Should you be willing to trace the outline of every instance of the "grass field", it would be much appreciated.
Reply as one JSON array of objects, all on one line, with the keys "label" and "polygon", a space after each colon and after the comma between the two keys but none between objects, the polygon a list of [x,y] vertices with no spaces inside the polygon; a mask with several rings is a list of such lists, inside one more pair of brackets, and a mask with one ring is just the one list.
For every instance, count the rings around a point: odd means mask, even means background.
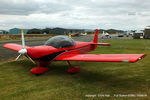
[{"label": "grass field", "polygon": [[[138,99],[150,99],[150,40],[108,40],[103,42],[109,42],[113,44],[109,47],[99,47],[94,51],[90,53],[105,53],[109,54],[114,53],[118,54],[119,53],[146,53],[147,55],[145,58],[138,62],[134,63],[128,63],[94,62],[72,62],[73,65],[77,65],[81,66],[81,71],[75,75],[71,75],[67,73],[68,65],[64,62],[55,62],[50,65],[50,69],[51,70],[40,76],[35,76],[28,71],[35,66],[28,60],[22,60],[15,62],[0,63],[0,100],[12,100],[10,99],[19,100],[81,100],[79,99],[86,100],[84,99],[92,100],[107,99],[118,100],[131,99],[129,100]],[[114,97],[118,94],[124,95],[128,95],[134,94],[132,95],[138,97]],[[140,97],[139,93],[146,96]],[[107,94],[111,97],[102,96]],[[97,97],[88,97],[95,95]]]}]

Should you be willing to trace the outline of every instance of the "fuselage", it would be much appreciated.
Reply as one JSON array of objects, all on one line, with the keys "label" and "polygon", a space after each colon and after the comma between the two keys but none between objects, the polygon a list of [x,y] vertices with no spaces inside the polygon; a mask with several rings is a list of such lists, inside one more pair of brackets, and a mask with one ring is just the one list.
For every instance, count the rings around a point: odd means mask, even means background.
[{"label": "fuselage", "polygon": [[94,41],[88,42],[81,42],[75,41],[71,38],[70,38],[67,36],[56,36],[51,38],[47,41],[46,42],[44,45],[40,46],[38,46],[27,48],[27,52],[28,54],[33,60],[41,62],[50,62],[54,61],[57,57],[61,55],[78,54],[84,54],[89,52],[97,48],[97,44],[96,44],[98,41],[98,30],[96,30],[95,33],[93,40]]},{"label": "fuselage", "polygon": [[[31,48],[26,49],[28,50],[28,55],[30,55],[30,57],[36,61],[51,62],[49,61],[56,60],[54,59],[60,55],[64,55],[75,54],[84,54],[89,52],[95,49],[96,49],[97,45],[92,44],[92,42],[81,42],[75,41],[75,46],[71,47],[61,48],[55,48],[51,46],[44,45],[40,46],[36,46]],[[33,51],[35,52],[32,52]]]}]

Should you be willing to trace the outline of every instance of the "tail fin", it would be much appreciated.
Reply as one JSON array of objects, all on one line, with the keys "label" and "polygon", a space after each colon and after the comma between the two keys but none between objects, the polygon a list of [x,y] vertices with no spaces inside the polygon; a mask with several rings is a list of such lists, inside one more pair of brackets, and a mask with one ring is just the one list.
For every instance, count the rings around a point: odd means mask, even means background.
[{"label": "tail fin", "polygon": [[98,29],[96,29],[95,31],[94,40],[93,38],[93,43],[97,43],[98,41]]},{"label": "tail fin", "polygon": [[103,30],[103,35],[105,35],[105,32]]}]

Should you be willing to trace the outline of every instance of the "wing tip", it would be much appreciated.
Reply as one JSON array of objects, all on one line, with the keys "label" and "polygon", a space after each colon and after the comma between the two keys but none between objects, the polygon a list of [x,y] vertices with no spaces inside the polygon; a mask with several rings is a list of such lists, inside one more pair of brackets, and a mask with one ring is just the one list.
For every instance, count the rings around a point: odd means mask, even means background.
[{"label": "wing tip", "polygon": [[12,43],[8,43],[3,45],[4,48],[8,48],[8,46]]},{"label": "wing tip", "polygon": [[146,56],[148,55],[146,54],[141,54],[139,58],[138,56],[138,58],[134,60],[130,60],[129,62],[133,63],[138,61],[142,59]]}]

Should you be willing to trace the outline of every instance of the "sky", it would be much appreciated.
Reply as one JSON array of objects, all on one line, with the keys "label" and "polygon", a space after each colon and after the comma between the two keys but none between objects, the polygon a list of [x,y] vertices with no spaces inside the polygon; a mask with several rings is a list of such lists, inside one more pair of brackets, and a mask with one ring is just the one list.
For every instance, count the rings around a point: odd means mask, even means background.
[{"label": "sky", "polygon": [[57,27],[70,28],[91,29],[116,29],[125,30],[138,29],[136,30],[144,29],[145,27],[150,25],[150,1],[148,0],[0,0],[0,29],[4,29],[7,30],[14,27],[19,28],[29,29],[34,28],[52,28]]}]

